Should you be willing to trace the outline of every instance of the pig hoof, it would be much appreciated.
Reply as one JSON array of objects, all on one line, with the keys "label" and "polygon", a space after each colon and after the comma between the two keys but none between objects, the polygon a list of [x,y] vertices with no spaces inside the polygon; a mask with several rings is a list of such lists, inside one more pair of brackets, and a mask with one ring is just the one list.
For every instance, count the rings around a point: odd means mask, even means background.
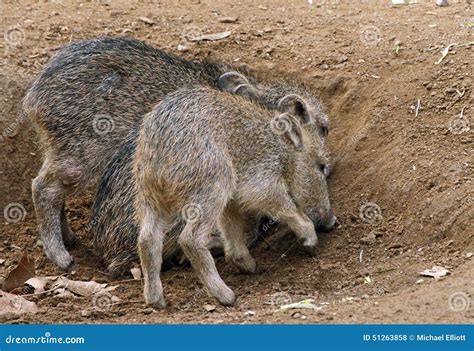
[{"label": "pig hoof", "polygon": [[164,299],[163,295],[153,296],[155,297],[147,296],[145,294],[145,298],[146,304],[153,308],[158,310],[166,308],[166,303]]},{"label": "pig hoof", "polygon": [[238,303],[237,298],[234,292],[229,288],[225,289],[228,290],[221,294],[217,298],[222,305],[227,306],[234,306]]},{"label": "pig hoof", "polygon": [[316,254],[317,242],[313,241],[305,240],[307,241],[303,242],[303,245],[302,245],[305,251],[311,255],[315,255]]},{"label": "pig hoof", "polygon": [[60,256],[56,255],[47,255],[60,269],[68,273],[72,272],[75,268],[75,263],[73,259],[69,253],[65,252]]},{"label": "pig hoof", "polygon": [[64,267],[65,272],[70,273],[74,271],[75,269],[75,264],[74,260],[71,259],[71,261],[66,267],[65,269]]},{"label": "pig hoof", "polygon": [[70,248],[74,247],[77,242],[75,235],[71,233],[68,237],[64,239],[64,243],[66,247],[66,248],[70,249]]},{"label": "pig hoof", "polygon": [[166,308],[166,302],[163,300],[155,302],[151,303],[148,303],[149,306],[156,310],[161,310]]},{"label": "pig hoof", "polygon": [[237,267],[240,273],[247,274],[252,274],[256,272],[256,270],[257,266],[255,261],[252,257],[248,257],[246,258],[242,257],[237,259],[236,260],[235,258],[234,263]]}]

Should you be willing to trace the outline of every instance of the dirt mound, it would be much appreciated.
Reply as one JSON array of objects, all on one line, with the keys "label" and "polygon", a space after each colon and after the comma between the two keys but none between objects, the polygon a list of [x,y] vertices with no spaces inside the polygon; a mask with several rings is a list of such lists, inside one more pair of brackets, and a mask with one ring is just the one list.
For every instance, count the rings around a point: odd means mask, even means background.
[{"label": "dirt mound", "polygon": [[[0,223],[0,258],[7,260],[0,267],[0,275],[4,275],[21,257],[19,248],[25,247],[36,260],[38,273],[42,275],[58,274],[57,270],[45,259],[38,241],[29,185],[40,165],[41,155],[32,126],[19,112],[20,100],[29,83],[59,46],[69,41],[109,34],[130,35],[191,59],[208,57],[246,65],[263,75],[292,77],[305,81],[320,95],[331,118],[330,144],[334,162],[330,183],[333,205],[342,227],[322,236],[317,258],[305,256],[291,238],[272,238],[256,247],[253,253],[259,266],[257,275],[241,276],[219,258],[218,267],[226,281],[239,294],[240,306],[233,308],[218,307],[210,313],[201,306],[217,303],[205,295],[190,268],[176,268],[165,273],[163,279],[169,310],[153,313],[143,304],[140,281],[120,282],[115,294],[123,301],[108,312],[95,310],[90,299],[63,300],[51,297],[35,297],[41,313],[23,320],[29,322],[126,323],[147,322],[164,323],[281,322],[292,323],[315,322],[358,323],[421,322],[426,323],[473,322],[472,307],[461,311],[450,308],[452,297],[460,293],[472,298],[474,269],[470,252],[474,251],[473,160],[472,107],[472,45],[454,47],[440,64],[436,64],[448,43],[466,44],[472,41],[473,6],[458,3],[441,9],[430,3],[393,8],[385,5],[326,1],[317,6],[300,2],[274,1],[258,5],[252,2],[216,4],[202,1],[190,4],[141,2],[134,5],[118,2],[7,4],[3,4],[5,40],[1,47],[4,51],[0,80],[0,205],[3,210],[15,208],[15,216]],[[83,239],[72,252],[78,264],[74,279],[110,281]],[[90,192],[68,201],[68,218],[81,239],[87,238],[84,229],[91,203]],[[322,308],[318,311],[274,312],[280,301],[297,301],[311,297]],[[225,40],[194,43],[186,40],[186,33],[211,33],[232,30],[231,36]],[[446,266],[453,274],[440,281],[419,278],[418,272],[435,265]],[[230,15],[239,17],[237,23],[222,23],[219,18]],[[139,19],[144,16],[152,20],[152,25]]]}]

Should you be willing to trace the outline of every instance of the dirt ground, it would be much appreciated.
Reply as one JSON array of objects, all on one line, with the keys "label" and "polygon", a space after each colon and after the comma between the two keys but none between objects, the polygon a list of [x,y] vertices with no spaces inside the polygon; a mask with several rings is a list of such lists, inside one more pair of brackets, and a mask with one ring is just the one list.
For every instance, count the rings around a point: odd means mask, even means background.
[{"label": "dirt ground", "polygon": [[[24,248],[35,258],[37,275],[61,274],[45,257],[38,239],[30,191],[31,181],[39,169],[41,155],[32,126],[19,116],[19,105],[24,91],[58,47],[71,41],[107,35],[131,36],[190,59],[212,58],[249,67],[263,76],[291,77],[304,81],[320,96],[331,119],[329,139],[334,165],[330,188],[334,210],[340,220],[340,228],[322,235],[317,257],[307,257],[290,238],[270,238],[252,250],[259,266],[255,275],[240,275],[221,258],[216,259],[224,280],[239,294],[238,307],[224,308],[205,294],[190,268],[175,268],[164,273],[163,280],[168,307],[165,311],[154,311],[144,305],[141,280],[115,281],[107,275],[87,243],[85,228],[92,199],[89,192],[69,200],[67,212],[73,228],[82,240],[72,251],[78,266],[72,279],[105,282],[120,286],[112,292],[121,300],[108,310],[97,310],[90,298],[61,298],[45,295],[27,297],[38,304],[39,313],[17,319],[14,323],[474,323],[474,278],[473,133],[469,123],[473,121],[473,45],[455,46],[438,65],[443,49],[450,44],[473,43],[474,7],[465,1],[450,1],[451,6],[439,8],[431,0],[395,8],[385,1],[314,0],[312,5],[305,1],[147,1],[129,2],[99,0],[71,1],[63,0],[19,1],[3,0],[1,6],[2,25],[0,90],[0,209],[16,204],[25,215],[17,221],[2,216],[0,227],[0,276],[5,276],[18,261]],[[319,309],[279,311],[278,305],[312,298]],[[190,42],[190,36],[231,30],[230,37],[217,41]],[[449,269],[451,274],[439,280],[421,276],[417,273],[436,265]],[[221,21],[228,16],[238,17],[235,22]]]}]

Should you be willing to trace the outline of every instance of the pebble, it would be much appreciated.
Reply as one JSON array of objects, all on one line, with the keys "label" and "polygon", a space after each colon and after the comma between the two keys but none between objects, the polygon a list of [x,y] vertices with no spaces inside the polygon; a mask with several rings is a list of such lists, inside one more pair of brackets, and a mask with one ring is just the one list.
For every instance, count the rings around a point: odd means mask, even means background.
[{"label": "pebble", "polygon": [[81,310],[80,315],[83,317],[90,317],[92,313],[91,310]]},{"label": "pebble", "polygon": [[152,308],[146,308],[142,310],[142,313],[146,315],[148,315],[154,312],[154,309]]},{"label": "pebble", "polygon": [[375,243],[376,239],[376,235],[374,233],[370,233],[360,239],[360,243],[369,245]]},{"label": "pebble", "polygon": [[238,18],[237,17],[233,17],[229,16],[230,17],[223,17],[219,19],[219,22],[224,23],[234,23],[238,21]]},{"label": "pebble", "polygon": [[155,22],[151,19],[147,17],[142,16],[137,19],[149,25],[153,25]]}]

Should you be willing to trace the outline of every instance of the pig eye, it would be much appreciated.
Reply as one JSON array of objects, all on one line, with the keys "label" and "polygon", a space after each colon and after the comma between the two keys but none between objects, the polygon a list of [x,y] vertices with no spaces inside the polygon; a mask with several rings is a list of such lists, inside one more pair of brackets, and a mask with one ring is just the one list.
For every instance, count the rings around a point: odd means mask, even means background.
[{"label": "pig eye", "polygon": [[327,137],[329,132],[328,127],[323,126],[323,127],[320,128],[321,132],[321,134],[325,137]]},{"label": "pig eye", "polygon": [[329,175],[329,170],[328,166],[324,164],[320,164],[319,167],[320,172],[326,177]]}]

